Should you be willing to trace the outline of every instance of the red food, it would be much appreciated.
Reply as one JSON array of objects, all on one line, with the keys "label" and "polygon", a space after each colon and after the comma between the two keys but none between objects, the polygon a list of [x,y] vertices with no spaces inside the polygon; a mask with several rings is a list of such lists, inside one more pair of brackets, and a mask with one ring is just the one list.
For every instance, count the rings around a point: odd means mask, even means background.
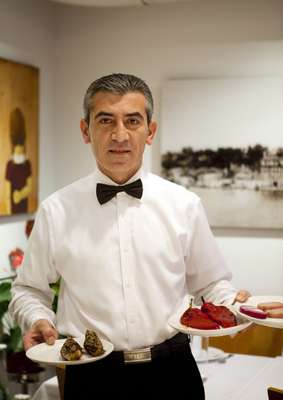
[{"label": "red food", "polygon": [[201,312],[202,311],[209,316],[209,318],[224,328],[232,327],[237,325],[237,321],[235,316],[226,306],[220,305],[213,305],[215,304],[209,302],[205,302],[203,298],[203,304],[201,308]]},{"label": "red food", "polygon": [[199,329],[206,329],[204,330],[213,329],[219,329],[219,325],[215,322],[211,320],[208,316],[199,309],[198,308],[194,308],[190,306],[183,314],[181,317],[180,322],[184,325],[192,328]]},{"label": "red food", "polygon": [[246,306],[242,305],[241,307],[240,305],[240,312],[241,312],[252,317],[260,319],[266,319],[267,317],[267,313],[257,308],[250,306]]}]

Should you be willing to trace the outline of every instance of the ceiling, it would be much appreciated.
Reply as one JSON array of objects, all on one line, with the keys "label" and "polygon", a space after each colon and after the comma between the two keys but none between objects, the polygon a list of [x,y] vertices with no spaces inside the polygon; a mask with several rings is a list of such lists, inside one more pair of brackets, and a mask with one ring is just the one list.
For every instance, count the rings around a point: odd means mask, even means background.
[{"label": "ceiling", "polygon": [[85,6],[102,7],[136,6],[147,5],[159,4],[172,3],[191,2],[193,0],[51,0],[59,3],[63,3],[71,5]]}]

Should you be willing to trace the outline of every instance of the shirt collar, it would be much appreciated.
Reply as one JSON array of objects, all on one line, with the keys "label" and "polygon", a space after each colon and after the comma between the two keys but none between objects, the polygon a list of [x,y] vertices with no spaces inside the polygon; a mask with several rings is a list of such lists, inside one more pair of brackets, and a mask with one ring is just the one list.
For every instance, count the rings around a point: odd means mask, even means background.
[{"label": "shirt collar", "polygon": [[[95,182],[98,183],[98,182],[101,183],[105,184],[118,186],[120,184],[118,184],[111,179],[100,171],[98,167],[95,168],[94,174]],[[123,185],[131,183],[140,178],[144,177],[145,172],[144,171],[142,166],[127,182],[123,183]]]}]

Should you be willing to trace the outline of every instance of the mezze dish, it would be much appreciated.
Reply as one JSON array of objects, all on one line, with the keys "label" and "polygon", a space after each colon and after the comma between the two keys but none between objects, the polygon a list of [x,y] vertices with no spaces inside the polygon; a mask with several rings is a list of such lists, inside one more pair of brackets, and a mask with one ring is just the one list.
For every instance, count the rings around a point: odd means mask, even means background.
[{"label": "mezze dish", "polygon": [[202,306],[193,306],[193,299],[191,299],[190,305],[185,311],[179,312],[172,316],[169,320],[169,324],[176,329],[184,333],[206,337],[231,335],[240,331],[248,327],[251,323],[246,320],[242,317],[238,316],[236,312],[232,306],[217,305],[202,299],[203,303]]},{"label": "mezze dish", "polygon": [[88,363],[96,361],[109,355],[113,351],[114,347],[112,343],[99,337],[94,331],[86,330],[85,336],[76,338],[70,337],[63,339],[59,339],[55,341],[54,345],[49,345],[45,343],[39,344],[28,349],[26,353],[27,357],[38,363],[57,366],[64,365],[72,365]]},{"label": "mezze dish", "polygon": [[283,296],[278,296],[268,295],[266,296],[252,296],[243,304],[237,305],[236,310],[240,316],[244,317],[248,320],[259,325],[275,328],[283,329]]}]

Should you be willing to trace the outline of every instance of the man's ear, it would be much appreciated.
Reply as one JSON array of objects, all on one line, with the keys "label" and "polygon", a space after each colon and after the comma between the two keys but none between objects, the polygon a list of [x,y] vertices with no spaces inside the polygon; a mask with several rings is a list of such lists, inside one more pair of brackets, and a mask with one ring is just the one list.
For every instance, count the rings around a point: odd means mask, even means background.
[{"label": "man's ear", "polygon": [[151,121],[149,125],[148,132],[148,136],[146,140],[146,143],[149,145],[153,144],[152,143],[157,130],[157,123],[155,121]]},{"label": "man's ear", "polygon": [[80,123],[80,127],[83,139],[86,144],[89,143],[90,143],[89,128],[87,122],[86,123],[85,119],[81,119]]}]

